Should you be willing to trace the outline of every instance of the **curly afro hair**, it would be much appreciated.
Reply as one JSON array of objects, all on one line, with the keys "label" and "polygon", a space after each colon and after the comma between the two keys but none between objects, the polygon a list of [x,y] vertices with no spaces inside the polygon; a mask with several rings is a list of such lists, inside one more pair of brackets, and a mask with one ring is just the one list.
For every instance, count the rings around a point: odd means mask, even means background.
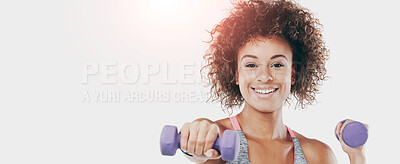
[{"label": "curly afro hair", "polygon": [[[326,71],[325,64],[329,57],[329,51],[326,47],[322,35],[322,26],[309,10],[290,0],[271,0],[267,1],[259,0],[250,0],[246,1],[232,2],[233,7],[228,17],[224,19],[209,32],[211,36],[210,45],[206,53],[203,57],[207,64],[200,69],[201,74],[204,68],[208,70],[207,74],[208,84],[212,86],[210,89],[211,93],[207,102],[212,98],[212,102],[217,101],[221,102],[223,111],[239,107],[243,104],[244,100],[240,92],[239,87],[235,83],[235,76],[237,69],[237,64],[238,52],[241,47],[252,39],[260,35],[265,37],[276,36],[285,39],[289,44],[292,50],[293,56],[293,66],[296,71],[296,79],[294,85],[291,86],[291,95],[297,99],[296,109],[299,106],[304,109],[307,105],[312,105],[316,99],[316,95],[319,91],[319,87],[326,78]],[[291,100],[290,95],[285,102]]]}]

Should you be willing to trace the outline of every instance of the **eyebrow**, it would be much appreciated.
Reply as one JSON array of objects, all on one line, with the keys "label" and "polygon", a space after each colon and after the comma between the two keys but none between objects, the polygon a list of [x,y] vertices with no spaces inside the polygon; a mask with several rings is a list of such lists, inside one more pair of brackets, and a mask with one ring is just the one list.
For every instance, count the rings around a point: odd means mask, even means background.
[{"label": "eyebrow", "polygon": [[[286,59],[287,60],[288,60],[286,56],[281,54],[278,54],[273,56],[269,59],[274,59],[280,57],[282,57]],[[245,55],[241,58],[241,62],[244,58],[248,57],[257,59],[259,57],[252,55]]]}]

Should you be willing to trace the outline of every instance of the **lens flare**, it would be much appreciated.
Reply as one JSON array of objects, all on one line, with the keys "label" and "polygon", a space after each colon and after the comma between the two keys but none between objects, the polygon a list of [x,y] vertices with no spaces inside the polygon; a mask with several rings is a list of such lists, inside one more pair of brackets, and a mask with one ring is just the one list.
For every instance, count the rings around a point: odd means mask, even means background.
[{"label": "lens flare", "polygon": [[159,15],[164,14],[173,14],[179,12],[183,10],[186,2],[186,0],[148,0],[147,2],[147,6],[150,12],[153,14]]}]

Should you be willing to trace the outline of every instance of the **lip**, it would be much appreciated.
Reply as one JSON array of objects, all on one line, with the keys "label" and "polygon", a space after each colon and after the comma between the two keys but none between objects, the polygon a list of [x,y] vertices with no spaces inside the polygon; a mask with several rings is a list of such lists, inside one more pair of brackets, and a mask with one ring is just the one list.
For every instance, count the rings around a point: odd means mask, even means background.
[{"label": "lip", "polygon": [[259,86],[255,87],[250,87],[253,89],[261,90],[274,89],[278,88],[279,87],[267,86]]},{"label": "lip", "polygon": [[266,88],[263,87],[259,88],[256,88],[258,90],[261,89],[263,90],[268,89],[276,89],[276,90],[272,92],[267,94],[261,93],[256,92],[255,90],[256,89],[252,87],[251,88],[252,91],[257,97],[262,98],[269,98],[273,96],[274,95],[276,94],[279,89],[280,88],[267,87],[269,88],[264,87]]}]

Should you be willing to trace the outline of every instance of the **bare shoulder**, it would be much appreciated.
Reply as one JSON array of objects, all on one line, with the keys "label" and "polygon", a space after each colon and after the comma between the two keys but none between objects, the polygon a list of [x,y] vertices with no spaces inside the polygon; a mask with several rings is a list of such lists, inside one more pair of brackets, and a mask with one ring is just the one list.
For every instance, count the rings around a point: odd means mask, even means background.
[{"label": "bare shoulder", "polygon": [[294,132],[300,143],[304,154],[308,164],[318,164],[322,163],[327,164],[337,164],[337,161],[335,156],[331,148],[326,144],[316,139],[311,139],[304,136],[296,132]]}]

